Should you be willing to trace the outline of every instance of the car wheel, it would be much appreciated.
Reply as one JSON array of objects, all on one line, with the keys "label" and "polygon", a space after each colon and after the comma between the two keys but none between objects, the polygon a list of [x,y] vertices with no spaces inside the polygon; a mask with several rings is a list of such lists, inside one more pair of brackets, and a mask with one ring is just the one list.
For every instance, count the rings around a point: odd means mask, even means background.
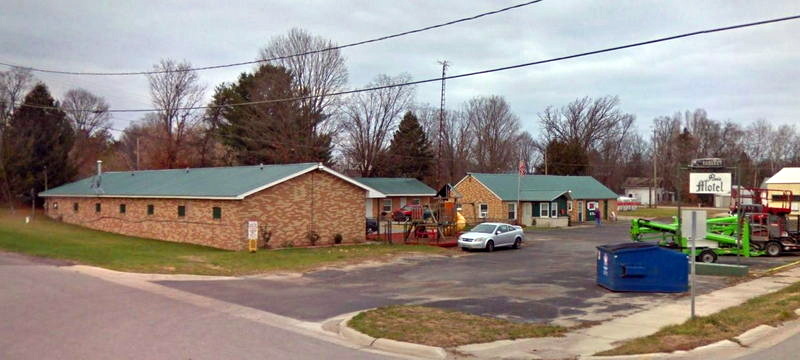
[{"label": "car wheel", "polygon": [[706,263],[715,263],[717,260],[717,254],[712,250],[704,250],[698,255],[697,259],[699,262]]},{"label": "car wheel", "polygon": [[487,252],[493,252],[494,250],[494,242],[491,240],[490,239],[487,243],[485,248]]},{"label": "car wheel", "polygon": [[521,238],[516,238],[514,243],[513,246],[514,249],[520,249],[521,247],[521,242],[522,242]]},{"label": "car wheel", "polygon": [[767,255],[772,257],[779,256],[782,251],[782,246],[779,242],[775,241],[769,241],[765,246],[765,250]]},{"label": "car wheel", "polygon": [[469,251],[470,250],[466,247],[462,247],[461,250],[467,252],[465,251]]}]

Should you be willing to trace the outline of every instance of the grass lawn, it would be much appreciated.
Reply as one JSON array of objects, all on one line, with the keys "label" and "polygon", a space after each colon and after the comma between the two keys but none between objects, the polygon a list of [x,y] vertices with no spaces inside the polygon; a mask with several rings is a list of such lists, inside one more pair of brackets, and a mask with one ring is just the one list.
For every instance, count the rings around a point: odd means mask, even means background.
[{"label": "grass lawn", "polygon": [[762,324],[775,325],[798,317],[794,312],[800,305],[800,281],[782,290],[754,298],[738,306],[728,308],[709,316],[697,317],[682,324],[664,327],[655,334],[631,340],[614,349],[602,352],[595,355],[625,355],[686,350],[727,339],[731,339],[750,329]]},{"label": "grass lawn", "polygon": [[[673,216],[677,216],[677,207],[666,207],[652,208],[642,207],[632,211],[625,211],[617,213],[620,216],[625,216],[649,218],[668,218]],[[715,217],[717,214],[726,212],[724,210],[714,209],[705,209],[708,217]],[[697,208],[692,208],[690,209],[694,210]]]},{"label": "grass lawn", "polygon": [[350,320],[348,325],[363,333],[376,338],[382,338],[427,345],[445,347],[452,347],[466,344],[491,342],[496,340],[554,336],[562,335],[567,329],[559,326],[525,323],[518,323],[505,320],[422,306],[395,305],[375,309],[360,313]]},{"label": "grass lawn", "polygon": [[12,215],[4,209],[0,214],[0,250],[15,252],[36,256],[68,260],[78,263],[131,272],[218,275],[244,275],[286,270],[301,271],[324,265],[350,263],[368,260],[385,259],[404,253],[448,253],[446,249],[430,246],[392,245],[346,245],[318,248],[298,248],[279,250],[260,250],[255,253],[227,251],[201,246],[138,238],[92,230],[51,220],[40,214],[29,224],[24,223],[24,214]]}]

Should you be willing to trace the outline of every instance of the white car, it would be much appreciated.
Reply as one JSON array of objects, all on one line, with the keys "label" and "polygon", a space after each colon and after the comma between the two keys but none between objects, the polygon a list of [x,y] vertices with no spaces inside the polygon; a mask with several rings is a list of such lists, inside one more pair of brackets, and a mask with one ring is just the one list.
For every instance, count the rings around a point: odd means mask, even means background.
[{"label": "white car", "polygon": [[474,227],[467,232],[459,236],[458,240],[458,244],[463,250],[478,249],[484,249],[490,252],[496,247],[510,246],[516,249],[520,248],[524,237],[522,227],[503,223],[482,223]]}]

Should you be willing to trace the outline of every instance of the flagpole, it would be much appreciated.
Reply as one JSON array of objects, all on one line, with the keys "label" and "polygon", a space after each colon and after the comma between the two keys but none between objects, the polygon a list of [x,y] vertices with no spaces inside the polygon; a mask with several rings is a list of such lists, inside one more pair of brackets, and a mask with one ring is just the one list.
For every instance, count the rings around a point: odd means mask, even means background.
[{"label": "flagpole", "polygon": [[520,161],[520,165],[518,169],[518,174],[517,195],[517,201],[515,214],[517,218],[517,221],[520,226],[522,225],[521,216],[520,217],[521,212],[520,203],[520,185],[522,173],[523,172],[522,167],[522,161]]}]

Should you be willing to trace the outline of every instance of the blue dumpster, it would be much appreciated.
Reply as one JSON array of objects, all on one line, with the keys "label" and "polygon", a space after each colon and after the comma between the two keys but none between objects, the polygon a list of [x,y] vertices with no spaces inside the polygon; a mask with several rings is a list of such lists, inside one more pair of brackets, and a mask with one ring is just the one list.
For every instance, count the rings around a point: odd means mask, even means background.
[{"label": "blue dumpster", "polygon": [[668,249],[662,248],[655,244],[638,242],[598,246],[597,261],[597,284],[613,291],[630,292],[683,292],[688,291],[688,256],[680,252]]}]

